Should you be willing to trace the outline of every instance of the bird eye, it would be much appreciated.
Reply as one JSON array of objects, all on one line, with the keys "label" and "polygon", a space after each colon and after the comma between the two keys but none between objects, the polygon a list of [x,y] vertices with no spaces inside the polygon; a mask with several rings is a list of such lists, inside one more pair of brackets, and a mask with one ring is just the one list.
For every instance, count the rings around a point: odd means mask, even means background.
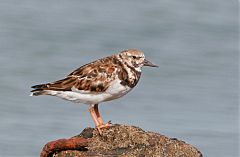
[{"label": "bird eye", "polygon": [[132,56],[133,60],[134,59],[138,58],[136,56]]}]

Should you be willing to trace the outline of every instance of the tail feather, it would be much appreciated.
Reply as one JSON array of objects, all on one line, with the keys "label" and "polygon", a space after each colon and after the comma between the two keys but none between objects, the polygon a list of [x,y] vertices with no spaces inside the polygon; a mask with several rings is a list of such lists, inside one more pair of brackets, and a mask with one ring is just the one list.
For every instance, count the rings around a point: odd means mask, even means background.
[{"label": "tail feather", "polygon": [[41,84],[39,85],[35,85],[30,88],[33,88],[33,90],[31,90],[31,92],[30,96],[35,96],[44,95],[48,94],[48,92],[44,90],[47,88],[47,84]]},{"label": "tail feather", "polygon": [[39,89],[47,88],[47,84],[38,84],[40,85],[35,85],[30,88],[32,88],[36,90]]},{"label": "tail feather", "polygon": [[48,93],[48,92],[43,90],[41,91],[35,91],[37,90],[33,91],[35,90],[31,91],[30,97],[31,96],[36,96],[43,95],[47,95]]},{"label": "tail feather", "polygon": [[[67,78],[60,80],[50,83],[36,85],[32,86],[33,90],[31,92],[31,96],[46,95],[53,95],[53,91],[67,91],[71,90],[71,87],[65,85],[69,83],[69,80],[71,84],[74,84],[76,79],[74,78],[73,80],[72,77],[70,80],[68,76]],[[52,92],[50,92],[51,90]]]}]

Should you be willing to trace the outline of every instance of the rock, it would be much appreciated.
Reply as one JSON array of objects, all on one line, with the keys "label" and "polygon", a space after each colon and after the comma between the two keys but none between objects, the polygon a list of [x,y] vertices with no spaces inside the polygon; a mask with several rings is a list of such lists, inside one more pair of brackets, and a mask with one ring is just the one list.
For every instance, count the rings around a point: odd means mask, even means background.
[{"label": "rock", "polygon": [[81,134],[76,136],[69,139],[62,139],[51,142],[45,145],[41,154],[41,157],[76,157],[74,156],[85,157],[91,156],[98,157],[116,157],[120,156],[129,157],[135,156],[140,157],[156,156],[157,157],[202,157],[202,153],[189,144],[174,138],[169,138],[163,135],[157,133],[151,132],[147,132],[137,127],[124,125],[115,124],[111,127],[103,129],[102,135],[99,135],[98,131],[91,128],[87,128],[83,130]]}]

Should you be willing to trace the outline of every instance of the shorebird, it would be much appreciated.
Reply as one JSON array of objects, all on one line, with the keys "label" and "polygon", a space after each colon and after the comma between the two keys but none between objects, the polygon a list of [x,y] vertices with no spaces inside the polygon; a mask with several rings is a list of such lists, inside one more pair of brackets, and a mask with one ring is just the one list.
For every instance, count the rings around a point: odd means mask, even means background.
[{"label": "shorebird", "polygon": [[82,66],[72,72],[63,79],[49,83],[32,86],[31,96],[47,95],[54,96],[77,103],[81,103],[89,105],[89,111],[94,123],[100,134],[102,133],[101,129],[112,125],[109,121],[105,125],[99,113],[98,104],[106,101],[110,101],[121,97],[125,95],[135,87],[139,80],[141,75],[141,68],[144,66],[155,67],[159,67],[146,59],[142,51],[135,49],[129,49],[121,52],[92,62]]}]

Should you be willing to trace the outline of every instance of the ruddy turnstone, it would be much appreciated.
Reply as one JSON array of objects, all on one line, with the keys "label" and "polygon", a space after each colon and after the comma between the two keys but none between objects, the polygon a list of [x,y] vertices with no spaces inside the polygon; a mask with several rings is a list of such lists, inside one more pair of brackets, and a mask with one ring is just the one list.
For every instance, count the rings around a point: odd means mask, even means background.
[{"label": "ruddy turnstone", "polygon": [[156,67],[158,66],[145,59],[144,53],[142,51],[135,49],[129,49],[121,52],[92,62],[82,66],[69,74],[66,78],[50,83],[43,84],[32,86],[31,96],[48,95],[54,96],[77,103],[89,104],[89,111],[97,129],[101,135],[101,128],[103,128],[111,125],[108,121],[105,125],[100,115],[98,108],[98,104],[102,102],[113,100],[119,98],[123,96],[133,89],[139,81],[141,74],[141,68],[144,66]]}]

